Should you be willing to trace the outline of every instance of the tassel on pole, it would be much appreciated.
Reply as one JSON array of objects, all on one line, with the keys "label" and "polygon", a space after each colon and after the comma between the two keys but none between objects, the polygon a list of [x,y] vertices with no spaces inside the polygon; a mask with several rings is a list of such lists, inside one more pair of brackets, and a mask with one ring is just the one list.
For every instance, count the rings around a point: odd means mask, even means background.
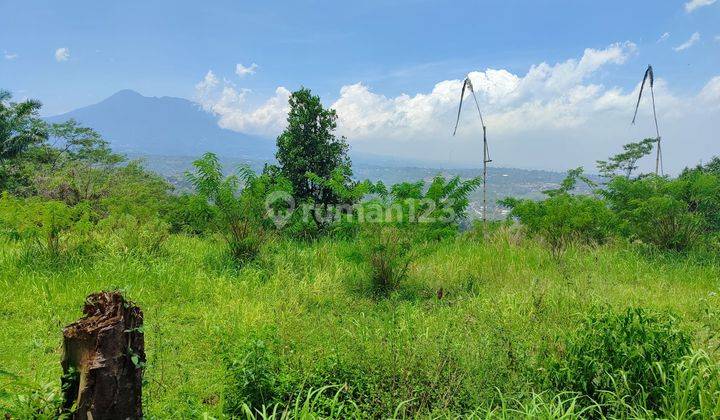
[{"label": "tassel on pole", "polygon": [[468,89],[472,95],[478,112],[483,130],[483,210],[482,215],[484,232],[486,232],[487,226],[487,171],[488,163],[492,162],[490,157],[487,139],[487,130],[482,113],[469,76],[467,76],[463,83],[455,127],[453,133],[453,137],[456,134],[466,89]]},{"label": "tassel on pole", "polygon": [[633,126],[635,124],[640,103],[646,82],[648,82],[651,93],[651,99],[654,122],[656,130],[656,139],[657,143],[656,154],[656,169],[655,171],[656,175],[662,175],[664,172],[661,145],[661,136],[660,136],[656,110],[654,90],[654,74],[652,65],[649,65],[644,75],[641,85],[638,97],[632,122]]}]

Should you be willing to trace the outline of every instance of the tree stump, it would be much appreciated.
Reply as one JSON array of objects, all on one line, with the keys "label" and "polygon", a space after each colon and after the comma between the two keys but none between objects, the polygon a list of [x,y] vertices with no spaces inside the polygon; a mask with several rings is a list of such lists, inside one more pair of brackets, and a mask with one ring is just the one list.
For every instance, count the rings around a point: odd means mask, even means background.
[{"label": "tree stump", "polygon": [[127,419],[142,418],[142,379],[145,360],[142,310],[130,302],[125,300],[119,291],[93,293],[86,298],[82,318],[63,329],[62,388],[64,400],[63,409],[66,413],[72,413],[72,419]]}]

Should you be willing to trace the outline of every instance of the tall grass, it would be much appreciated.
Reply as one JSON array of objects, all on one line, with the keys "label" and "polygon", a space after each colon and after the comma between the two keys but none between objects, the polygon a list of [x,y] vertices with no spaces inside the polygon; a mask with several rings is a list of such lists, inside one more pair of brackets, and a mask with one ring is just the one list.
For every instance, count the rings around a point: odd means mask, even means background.
[{"label": "tall grass", "polygon": [[[470,415],[477,417],[575,417],[597,412],[562,390],[544,390],[538,378],[539,361],[548,352],[561,350],[560,336],[579,327],[589,306],[604,306],[619,312],[631,306],[676,313],[683,328],[692,333],[693,347],[707,354],[683,360],[687,375],[677,372],[664,386],[660,415],[678,417],[689,411],[712,415],[717,399],[717,356],[709,329],[718,324],[717,312],[704,310],[719,286],[720,268],[682,256],[650,257],[628,245],[569,246],[559,262],[539,242],[500,231],[481,241],[462,236],[431,243],[410,267],[397,293],[379,300],[357,284],[366,274],[366,266],[352,258],[358,243],[325,239],[310,244],[279,240],[262,249],[256,263],[223,269],[223,245],[210,239],[171,234],[162,244],[162,253],[129,253],[111,246],[89,260],[78,259],[59,266],[39,265],[19,258],[31,243],[21,240],[0,239],[0,370],[0,410],[20,418],[36,409],[37,396],[59,391],[61,328],[79,317],[85,295],[101,289],[120,288],[143,308],[148,359],[144,400],[148,417],[226,417],[231,390],[227,350],[242,361],[249,342],[266,333],[276,399],[257,404],[245,402],[252,416],[278,416],[310,418],[321,415],[394,417],[428,416],[446,418]],[[642,407],[631,407],[637,417],[646,413]],[[445,294],[440,301],[436,293],[441,287]],[[250,415],[245,408],[237,416]]]}]

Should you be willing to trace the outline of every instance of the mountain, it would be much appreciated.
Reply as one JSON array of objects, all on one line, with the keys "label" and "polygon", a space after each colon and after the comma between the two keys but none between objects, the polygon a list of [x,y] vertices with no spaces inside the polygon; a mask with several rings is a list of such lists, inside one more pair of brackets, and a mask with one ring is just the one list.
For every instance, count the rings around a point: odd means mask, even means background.
[{"label": "mountain", "polygon": [[48,122],[60,122],[73,118],[82,124],[93,128],[109,141],[113,149],[120,152],[136,154],[190,156],[198,156],[208,150],[224,156],[243,158],[271,159],[274,154],[275,144],[272,140],[236,132],[219,127],[215,116],[205,111],[197,104],[186,99],[171,97],[146,97],[132,90],[122,90],[96,104],[74,110],[68,113],[47,118]]}]

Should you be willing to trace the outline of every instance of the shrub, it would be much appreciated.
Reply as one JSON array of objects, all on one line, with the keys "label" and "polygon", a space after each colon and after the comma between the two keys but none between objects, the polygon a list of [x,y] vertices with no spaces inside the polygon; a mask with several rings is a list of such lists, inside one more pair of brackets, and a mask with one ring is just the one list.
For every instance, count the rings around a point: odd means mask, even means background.
[{"label": "shrub", "polygon": [[664,383],[672,380],[674,365],[690,352],[690,336],[678,328],[677,321],[672,316],[653,313],[639,308],[629,308],[623,313],[596,310],[586,317],[579,329],[565,339],[563,353],[549,360],[547,372],[549,383],[558,390],[576,392],[596,402],[604,401],[606,391],[617,398],[654,409],[662,403]]},{"label": "shrub", "polygon": [[212,226],[213,220],[216,216],[215,210],[208,203],[206,198],[195,194],[184,194],[172,200],[166,213],[165,218],[169,224],[170,228],[173,233],[184,233],[194,235],[200,235],[209,232]]},{"label": "shrub", "polygon": [[199,196],[208,203],[212,212],[217,216],[212,219],[215,229],[227,242],[230,253],[239,263],[255,258],[266,236],[268,223],[265,206],[265,198],[271,193],[288,188],[286,184],[265,175],[257,176],[249,167],[240,168],[237,175],[224,177],[218,157],[211,153],[207,153],[193,163],[196,169],[195,173],[188,173],[187,177],[197,191]]},{"label": "shrub", "polygon": [[681,251],[701,245],[706,237],[710,237],[712,233],[720,231],[720,176],[695,170],[687,172],[677,179],[649,176],[634,180],[618,177],[612,179],[601,193],[606,199],[610,207],[622,222],[620,226],[621,232],[630,239],[637,239],[664,249]]},{"label": "shrub", "polygon": [[135,253],[149,255],[158,253],[161,249],[162,245],[169,236],[169,227],[167,223],[156,217],[145,220],[140,220],[128,214],[113,215],[100,221],[96,230],[106,237],[112,237],[117,240],[116,244],[122,253]]},{"label": "shrub", "polygon": [[[53,258],[57,257],[82,245],[90,227],[90,210],[88,206],[82,205],[71,207],[59,201],[44,201],[38,198],[20,199],[4,193],[0,196],[0,232],[12,239],[19,240],[28,240],[39,250]],[[76,241],[69,240],[71,231],[84,238],[76,237]]]},{"label": "shrub", "polygon": [[510,217],[516,217],[527,228],[529,233],[541,236],[548,242],[554,252],[560,252],[570,241],[579,241],[585,243],[601,243],[605,241],[614,233],[617,220],[615,216],[602,200],[591,196],[573,195],[565,193],[560,193],[541,201],[509,199],[502,200],[501,205],[511,208]]},{"label": "shrub", "polygon": [[371,285],[374,292],[382,295],[386,295],[395,290],[406,277],[414,256],[412,248],[412,239],[408,230],[384,224],[374,223],[363,227],[363,240],[362,253],[369,268]]},{"label": "shrub", "polygon": [[224,411],[227,415],[236,416],[244,415],[247,407],[257,410],[265,406],[270,406],[278,402],[281,396],[279,377],[280,370],[279,363],[275,355],[268,346],[269,342],[258,338],[253,338],[237,353],[225,353],[224,358],[227,374]]},{"label": "shrub", "polygon": [[696,245],[701,236],[703,221],[699,215],[688,212],[685,204],[675,198],[666,196],[655,196],[639,202],[633,210],[627,213],[628,228],[631,238],[669,250],[682,251]]}]

